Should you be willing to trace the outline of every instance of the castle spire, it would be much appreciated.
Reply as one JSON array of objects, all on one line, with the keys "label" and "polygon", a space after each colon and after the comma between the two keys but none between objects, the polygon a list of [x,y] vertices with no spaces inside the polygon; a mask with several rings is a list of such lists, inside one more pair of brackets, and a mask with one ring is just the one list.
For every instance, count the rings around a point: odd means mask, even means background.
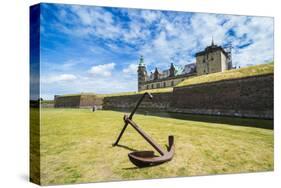
[{"label": "castle spire", "polygon": [[154,80],[160,79],[159,78],[159,72],[157,66],[155,69],[154,76]]},{"label": "castle spire", "polygon": [[211,46],[214,46],[214,42],[213,37],[212,35],[212,41]]},{"label": "castle spire", "polygon": [[174,77],[175,75],[175,67],[173,63],[172,62],[169,70],[169,77]]},{"label": "castle spire", "polygon": [[141,55],[140,57],[139,66],[145,66],[143,56]]},{"label": "castle spire", "polygon": [[138,91],[140,91],[144,89],[144,83],[146,82],[147,78],[147,73],[143,58],[143,56],[141,56],[139,62],[138,71],[137,69],[138,75]]}]

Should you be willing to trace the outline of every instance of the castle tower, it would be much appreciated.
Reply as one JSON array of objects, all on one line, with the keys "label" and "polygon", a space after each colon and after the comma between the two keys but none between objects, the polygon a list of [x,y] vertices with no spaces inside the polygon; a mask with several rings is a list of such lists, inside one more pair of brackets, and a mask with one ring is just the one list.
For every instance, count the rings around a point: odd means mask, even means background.
[{"label": "castle tower", "polygon": [[159,78],[160,75],[158,70],[156,66],[154,74],[154,80],[160,79]]},{"label": "castle tower", "polygon": [[212,37],[212,40],[211,45],[206,47],[205,50],[200,52],[196,53],[196,67],[197,75],[200,75],[213,73],[218,72],[222,72],[229,69],[228,62],[228,53],[220,46],[215,45]]},{"label": "castle tower", "polygon": [[147,74],[146,67],[144,63],[143,56],[141,56],[140,59],[138,67],[138,91],[144,90],[144,88],[142,88],[147,79]]}]

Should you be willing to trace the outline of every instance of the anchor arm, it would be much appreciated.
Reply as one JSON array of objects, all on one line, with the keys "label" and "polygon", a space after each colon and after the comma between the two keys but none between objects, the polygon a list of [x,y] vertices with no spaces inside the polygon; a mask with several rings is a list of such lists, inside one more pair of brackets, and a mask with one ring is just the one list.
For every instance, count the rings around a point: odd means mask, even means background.
[{"label": "anchor arm", "polygon": [[162,148],[162,147],[157,144],[154,140],[141,129],[140,128],[137,124],[126,116],[124,116],[124,121],[130,124],[144,139],[156,150],[162,155],[166,154],[165,153],[165,152]]}]

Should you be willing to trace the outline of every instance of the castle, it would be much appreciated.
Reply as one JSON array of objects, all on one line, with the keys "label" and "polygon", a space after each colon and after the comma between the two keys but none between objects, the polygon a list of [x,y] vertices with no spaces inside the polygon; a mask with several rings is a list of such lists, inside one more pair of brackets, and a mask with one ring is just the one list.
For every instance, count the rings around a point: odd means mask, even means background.
[{"label": "castle", "polygon": [[170,68],[161,72],[160,72],[156,66],[154,73],[148,75],[144,61],[143,57],[141,56],[138,67],[138,91],[150,89],[171,87],[175,86],[186,78],[192,76],[198,76],[211,73],[222,72],[228,70],[232,68],[231,57],[231,51],[226,51],[223,47],[215,45],[212,39],[211,45],[206,47],[204,50],[195,54],[196,59],[196,63],[188,64],[183,67],[176,66],[171,62]]}]

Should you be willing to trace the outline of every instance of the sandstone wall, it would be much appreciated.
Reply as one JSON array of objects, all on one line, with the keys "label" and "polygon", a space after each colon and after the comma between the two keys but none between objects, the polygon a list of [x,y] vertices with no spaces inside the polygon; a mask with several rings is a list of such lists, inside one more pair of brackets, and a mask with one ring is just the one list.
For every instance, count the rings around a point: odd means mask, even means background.
[{"label": "sandstone wall", "polygon": [[103,102],[103,98],[98,97],[95,95],[89,95],[81,94],[83,95],[69,96],[55,96],[54,105],[55,108],[92,108],[95,106],[99,109],[103,108],[102,107]]},{"label": "sandstone wall", "polygon": [[103,98],[100,98],[95,95],[81,95],[80,100],[80,108],[93,108],[93,106],[98,106],[98,107],[102,106],[103,102]]}]

